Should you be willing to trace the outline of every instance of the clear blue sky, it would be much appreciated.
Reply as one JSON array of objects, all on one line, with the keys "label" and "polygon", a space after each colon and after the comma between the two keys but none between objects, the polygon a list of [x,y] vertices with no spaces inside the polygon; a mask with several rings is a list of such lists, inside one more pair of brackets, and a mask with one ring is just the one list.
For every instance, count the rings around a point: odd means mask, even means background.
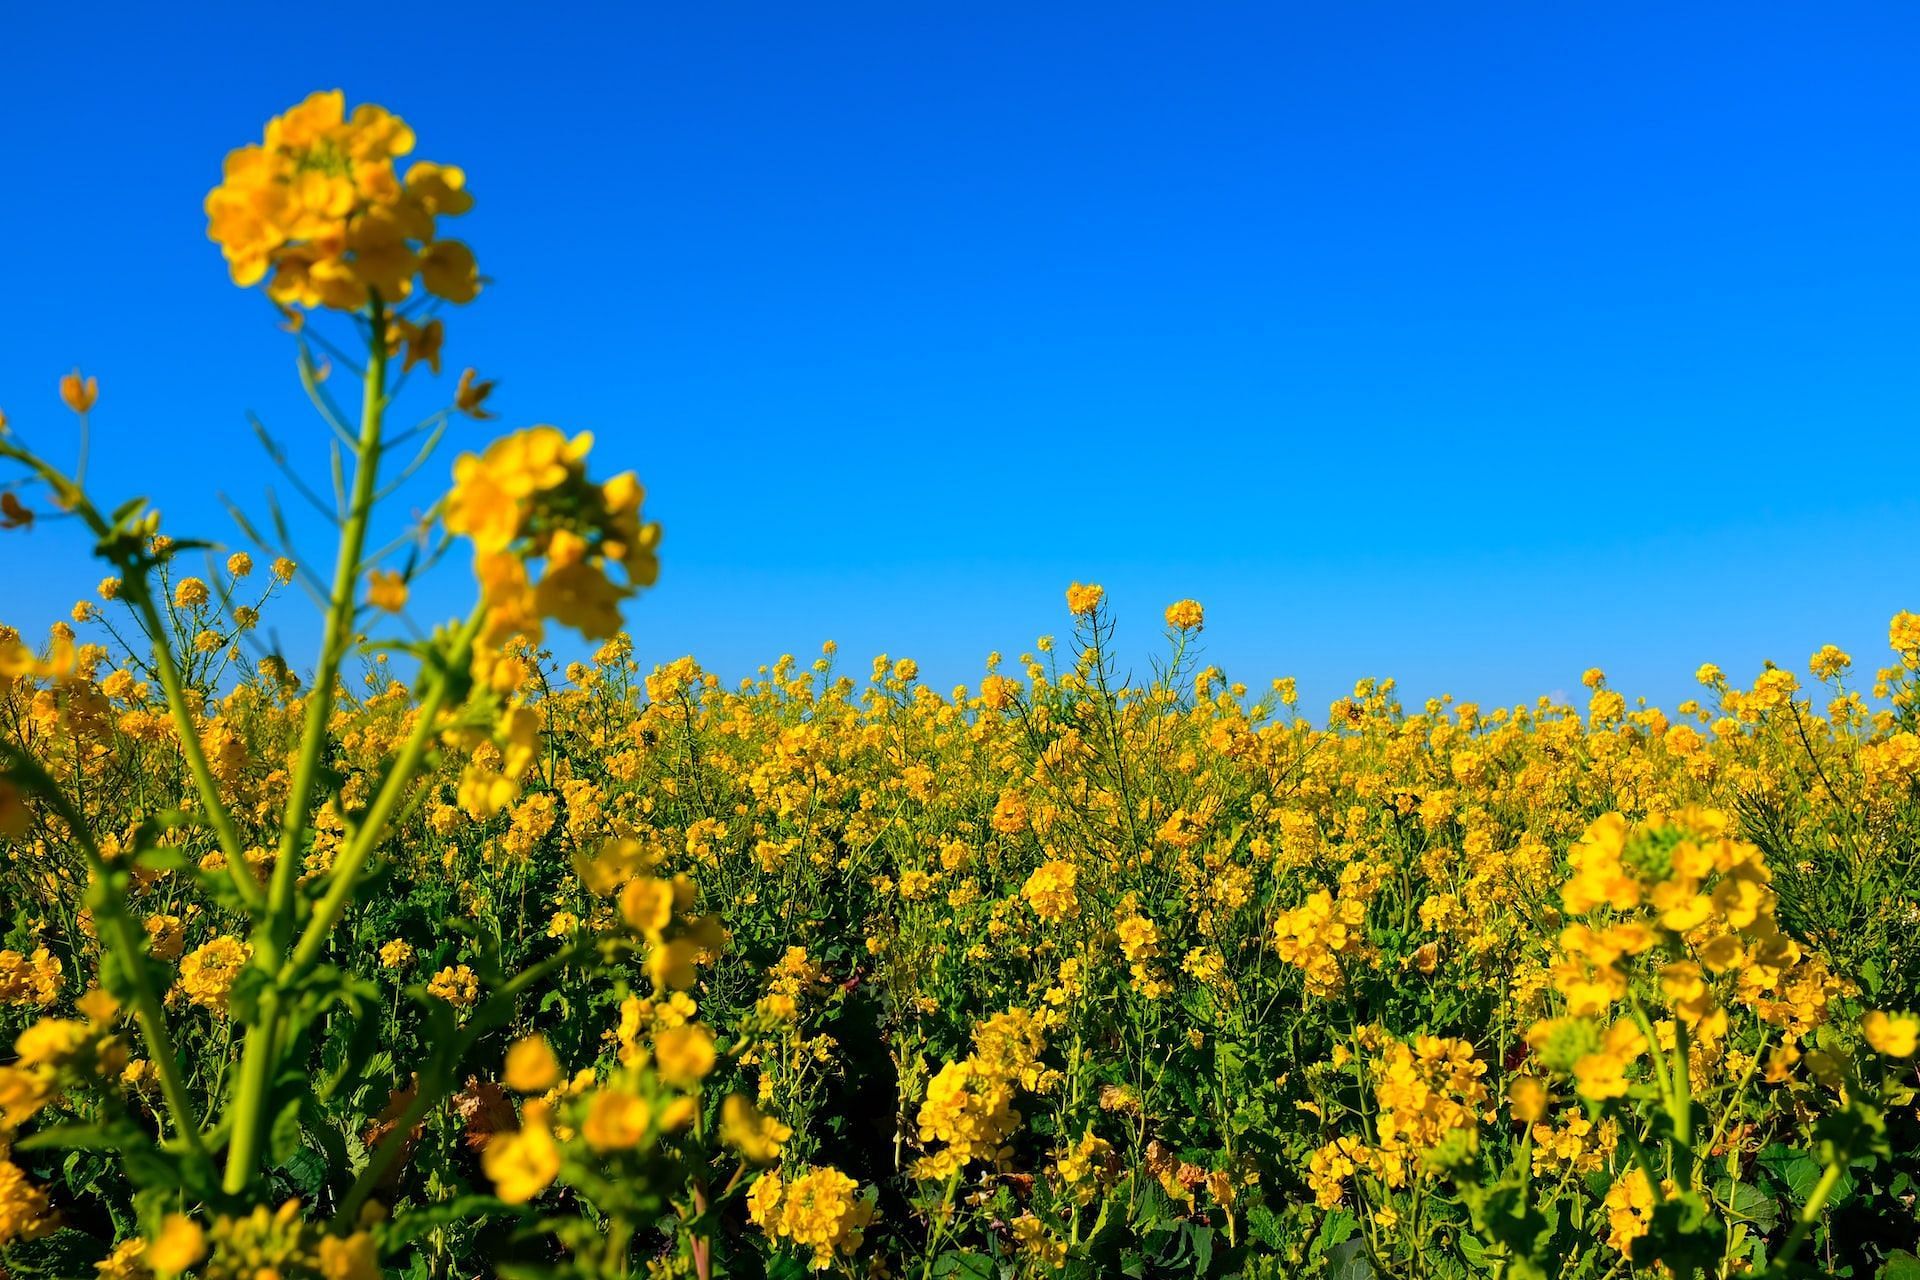
[{"label": "clear blue sky", "polygon": [[[1572,689],[1587,664],[1669,705],[1708,658],[1742,678],[1832,640],[1877,664],[1891,611],[1920,605],[1915,429],[1920,400],[1920,12],[1905,4],[881,4],[396,6],[386,29],[305,6],[13,5],[0,12],[2,407],[39,444],[70,428],[53,383],[76,362],[100,378],[95,485],[160,500],[175,532],[237,537],[209,490],[256,501],[271,473],[244,425],[255,408],[324,479],[325,431],[304,409],[264,303],[229,286],[200,209],[225,152],[312,88],[338,86],[404,114],[427,157],[466,166],[479,204],[463,228],[497,285],[450,320],[451,360],[499,377],[503,422],[595,430],[601,469],[637,468],[666,527],[662,584],[629,614],[643,658],[693,653],[728,675],[833,636],[857,672],[874,651],[916,656],[939,683],[975,679],[984,653],[1067,628],[1061,592],[1071,578],[1105,582],[1140,656],[1156,641],[1161,606],[1189,594],[1208,605],[1208,656],[1250,683],[1293,672],[1317,705],[1364,673],[1498,703]],[[0,535],[0,617],[41,628],[99,577],[70,530]],[[460,608],[463,569],[420,593],[429,616]],[[310,633],[298,598],[278,618],[296,661]]]}]

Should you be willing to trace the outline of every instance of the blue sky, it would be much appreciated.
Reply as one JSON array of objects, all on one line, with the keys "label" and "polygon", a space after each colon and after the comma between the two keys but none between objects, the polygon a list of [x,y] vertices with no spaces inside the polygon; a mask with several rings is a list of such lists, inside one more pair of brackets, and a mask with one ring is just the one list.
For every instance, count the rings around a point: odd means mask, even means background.
[{"label": "blue sky", "polygon": [[[239,541],[212,490],[257,509],[272,472],[245,425],[254,409],[324,481],[326,432],[304,407],[265,302],[230,286],[200,210],[224,153],[311,89],[336,86],[405,115],[425,157],[464,165],[479,204],[462,228],[495,286],[449,320],[450,361],[499,378],[502,422],[594,430],[600,469],[638,469],[665,530],[662,584],[628,615],[643,659],[693,654],[728,675],[834,637],[857,672],[874,651],[916,656],[937,683],[975,679],[984,654],[1067,629],[1061,591],[1074,578],[1106,584],[1132,655],[1152,653],[1164,604],[1190,594],[1208,605],[1207,656],[1250,683],[1292,672],[1318,705],[1369,673],[1498,703],[1569,689],[1596,663],[1625,691],[1675,702],[1707,658],[1740,677],[1834,641],[1877,664],[1892,611],[1920,605],[1914,422],[1920,399],[1919,13],[1905,5],[889,4],[398,8],[390,30],[289,6],[10,6],[0,13],[0,141],[11,178],[0,212],[0,408],[49,453],[71,427],[53,385],[76,362],[101,379],[92,482],[101,496],[151,495],[174,530]],[[100,576],[70,528],[0,536],[0,618],[41,628]],[[426,618],[464,608],[465,571],[451,565],[416,596]],[[290,599],[276,619],[295,661],[312,643],[307,604]],[[453,452],[407,498],[429,503]],[[309,559],[332,559],[311,526]]]}]

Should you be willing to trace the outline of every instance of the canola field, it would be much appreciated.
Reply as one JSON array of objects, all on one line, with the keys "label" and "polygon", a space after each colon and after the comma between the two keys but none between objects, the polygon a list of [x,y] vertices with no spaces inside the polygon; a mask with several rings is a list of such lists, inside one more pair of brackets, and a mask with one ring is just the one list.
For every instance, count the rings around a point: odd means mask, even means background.
[{"label": "canola field", "polygon": [[[473,250],[445,232],[473,204],[463,169],[420,161],[399,117],[319,92],[228,157],[206,212],[234,282],[277,307],[324,434],[342,440],[333,567],[295,563],[269,521],[218,547],[75,475],[72,440],[113,402],[77,370],[0,435],[0,554],[14,573],[37,521],[79,521],[96,543],[104,577],[52,630],[0,635],[0,1276],[294,1280],[761,1276],[1386,1278],[1919,1277],[1920,615],[1893,617],[1887,653],[1856,663],[1835,647],[1740,678],[1703,665],[1697,697],[1665,711],[1632,701],[1592,669],[1576,703],[1402,705],[1392,680],[1363,680],[1329,708],[1303,708],[1289,680],[1242,684],[1199,659],[1203,604],[1175,601],[1146,679],[1112,645],[1116,601],[1074,582],[1048,635],[954,690],[928,688],[911,658],[785,657],[739,685],[648,649],[644,597],[661,550],[633,473],[597,479],[591,437],[537,425],[457,458],[443,499],[399,545],[382,486],[431,457],[445,424],[492,417],[476,370],[433,388],[485,281]],[[324,604],[318,654],[278,655],[261,640],[304,578]],[[437,626],[408,607],[412,582],[433,563],[475,581],[472,613]]]}]

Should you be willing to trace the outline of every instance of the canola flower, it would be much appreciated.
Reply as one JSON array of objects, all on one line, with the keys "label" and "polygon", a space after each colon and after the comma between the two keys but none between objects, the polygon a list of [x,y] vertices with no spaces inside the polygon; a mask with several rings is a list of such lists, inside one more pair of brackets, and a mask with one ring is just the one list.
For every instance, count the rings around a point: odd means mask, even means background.
[{"label": "canola flower", "polygon": [[[936,695],[889,657],[864,689],[820,663],[783,662],[732,688],[683,659],[645,672],[619,635],[554,682],[537,651],[511,641],[498,660],[520,667],[500,720],[445,739],[428,796],[409,820],[412,894],[435,885],[529,957],[568,947],[578,934],[621,937],[631,959],[603,1031],[548,1014],[460,1098],[473,1175],[505,1202],[548,1206],[628,1180],[665,1187],[648,1212],[702,1222],[691,1187],[755,1229],[739,1243],[824,1268],[998,1241],[1033,1268],[1063,1266],[1145,1184],[1174,1217],[1306,1250],[1319,1215],[1342,1215],[1383,1261],[1435,1249],[1435,1222],[1474,1230],[1468,1192],[1519,1167],[1586,1201],[1591,1228],[1554,1246],[1614,1259],[1671,1248],[1669,1215],[1727,1161],[1770,1195],[1760,1151],[1804,1142],[1799,1119],[1899,1085],[1920,1031],[1907,996],[1863,1003],[1844,935],[1813,935],[1797,912],[1847,819],[1823,790],[1794,817],[1811,871],[1760,846],[1725,803],[1730,787],[1817,785],[1834,752],[1856,752],[1854,811],[1896,825],[1916,773],[1898,760],[1902,714],[1751,697],[1719,675],[1715,702],[1678,713],[1396,704],[1390,682],[1362,682],[1314,728],[1278,687],[1263,705],[1216,673],[1196,670],[1187,690],[1098,690],[1099,640],[1052,665],[1023,659],[1021,680]],[[55,688],[54,724],[85,725],[110,752],[177,753],[178,741],[148,730],[139,696],[73,635],[71,657],[35,658],[6,689],[24,708]],[[425,1027],[403,994],[409,982],[463,1025],[487,1000],[476,950],[452,949],[433,922],[368,906],[379,927],[361,962],[400,1002],[394,1028]],[[212,1011],[241,939],[219,930],[220,908],[161,870],[135,890],[153,954],[172,953],[178,999]],[[0,1080],[16,1128],[139,1063],[76,1019]],[[878,1062],[897,1083],[899,1114],[882,1163],[854,1170],[820,1145],[847,1120],[830,1099]],[[89,954],[52,927],[0,959],[18,1016],[65,1005]],[[404,689],[374,688],[342,710],[343,789],[370,785],[410,716]],[[300,709],[268,672],[211,705],[249,743],[294,734]],[[1646,1114],[1676,1115],[1684,1076],[1694,1148],[1644,1150]],[[1237,1084],[1211,1106],[1174,1100],[1166,1073],[1199,1082],[1225,1065]],[[225,785],[271,812],[276,788],[250,748]],[[1349,1022],[1356,1008],[1451,1017],[1445,1030]],[[50,914],[71,890],[13,861],[14,874]],[[1907,900],[1877,901],[1894,966]],[[500,805],[461,804],[478,776],[510,784]],[[30,1176],[17,1194],[22,1224],[45,1217]],[[889,1175],[907,1216],[870,1214]],[[26,799],[27,832],[51,851],[39,801]],[[1122,793],[1115,752],[1154,792]],[[1897,657],[1888,702],[1915,669]],[[686,1256],[724,1246],[693,1230]],[[839,1019],[856,1007],[873,1029],[850,1031]],[[1824,754],[1807,758],[1794,714]]]},{"label": "canola flower", "polygon": [[[1256,690],[1201,662],[1202,603],[1166,605],[1168,658],[1135,683],[1112,648],[1115,603],[1094,583],[1066,590],[1067,637],[991,658],[975,684],[935,690],[912,657],[880,654],[856,681],[832,644],[730,684],[689,656],[654,663],[621,629],[631,597],[657,579],[659,536],[633,473],[595,479],[591,434],[533,425],[460,453],[446,495],[396,547],[460,540],[478,595],[469,617],[395,641],[418,568],[371,541],[398,380],[459,369],[442,303],[471,303],[484,283],[472,251],[441,223],[471,208],[464,171],[420,161],[398,116],[318,93],[231,155],[206,212],[235,284],[263,288],[297,334],[303,386],[346,441],[338,573],[329,585],[280,546],[207,551],[139,503],[114,509],[7,433],[0,524],[16,535],[54,517],[87,523],[107,573],[45,637],[0,637],[0,1270],[48,1274],[84,1255],[99,1276],[355,1280],[536,1265],[588,1277],[792,1273],[1329,1275],[1790,1276],[1805,1264],[1884,1274],[1910,1254],[1920,993],[1920,614],[1890,620],[1888,664],[1866,672],[1835,645],[1740,681],[1707,663],[1699,695],[1667,711],[1631,701],[1592,667],[1579,699],[1489,708],[1444,697],[1407,707],[1393,681],[1368,678],[1312,716],[1287,678]],[[325,601],[319,660],[243,656],[296,576]],[[366,347],[361,422],[342,422],[313,329],[334,322]],[[493,382],[466,368],[431,421],[492,419]],[[113,406],[77,368],[56,389],[81,429]],[[564,662],[547,647],[564,630],[598,647]]]},{"label": "canola flower", "polygon": [[397,303],[411,295],[416,278],[431,294],[457,304],[473,301],[481,285],[474,253],[461,241],[440,236],[439,219],[468,213],[473,204],[462,169],[420,161],[401,172],[397,163],[413,152],[416,137],[404,121],[374,104],[360,104],[349,115],[341,91],[320,91],[268,123],[262,142],[235,149],[226,159],[222,183],[207,196],[208,235],[220,246],[235,284],[247,288],[265,280],[268,295],[283,306],[358,311],[375,298]]},{"label": "canola flower", "polygon": [[809,1269],[825,1270],[839,1257],[858,1252],[873,1216],[872,1198],[860,1196],[858,1183],[837,1169],[826,1167],[803,1169],[786,1178],[774,1170],[758,1175],[747,1198],[750,1219],[768,1234],[791,1243],[809,1254]]}]

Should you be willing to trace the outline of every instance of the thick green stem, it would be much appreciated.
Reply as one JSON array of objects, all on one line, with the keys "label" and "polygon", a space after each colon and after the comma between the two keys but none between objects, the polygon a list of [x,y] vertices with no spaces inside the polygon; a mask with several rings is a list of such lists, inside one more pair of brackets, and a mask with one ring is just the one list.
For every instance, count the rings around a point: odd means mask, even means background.
[{"label": "thick green stem", "polygon": [[1674,1178],[1682,1188],[1691,1189],[1694,1185],[1695,1155],[1692,1110],[1690,1053],[1690,1037],[1685,1023],[1676,1017],[1672,1094],[1669,1105],[1669,1112],[1673,1128]]},{"label": "thick green stem", "polygon": [[338,672],[352,637],[359,573],[376,486],[386,394],[387,349],[384,308],[376,298],[370,310],[370,356],[364,379],[362,415],[352,494],[341,536],[318,666],[307,704],[300,751],[293,776],[269,898],[271,952],[266,959],[276,968],[291,938],[298,862],[310,812],[313,788],[327,739]]},{"label": "thick green stem", "polygon": [[231,1195],[243,1190],[258,1166],[265,1134],[271,1079],[281,1051],[281,1002],[277,978],[295,926],[297,873],[312,806],[313,791],[327,742],[339,669],[352,636],[359,574],[376,487],[386,395],[387,348],[385,310],[377,296],[369,308],[370,354],[363,382],[363,402],[352,495],[342,529],[320,655],[307,703],[301,741],[282,823],[282,832],[267,899],[265,927],[256,931],[257,962],[276,975],[274,986],[261,994],[256,1021],[248,1029],[234,1102],[232,1136],[222,1186]]}]

